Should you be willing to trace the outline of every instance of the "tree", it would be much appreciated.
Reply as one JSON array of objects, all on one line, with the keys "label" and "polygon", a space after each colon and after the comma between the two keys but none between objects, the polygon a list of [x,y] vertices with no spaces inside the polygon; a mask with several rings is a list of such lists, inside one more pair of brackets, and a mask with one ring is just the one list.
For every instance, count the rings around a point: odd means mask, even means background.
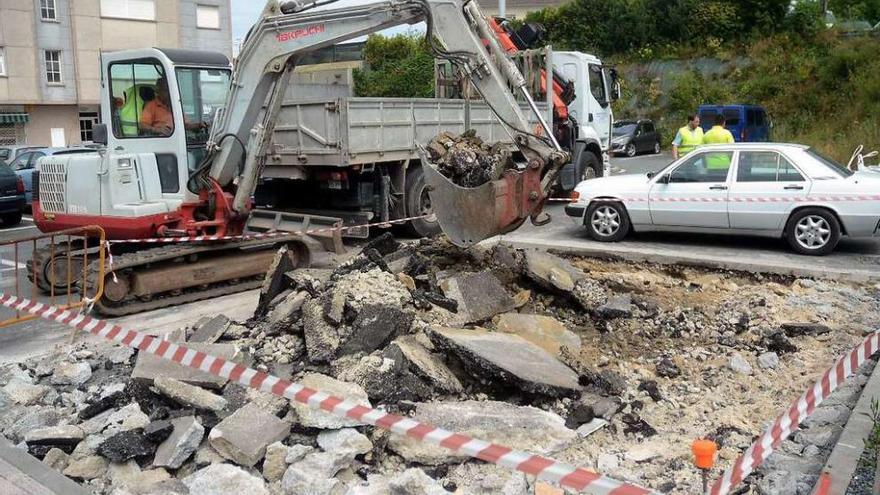
[{"label": "tree", "polygon": [[828,8],[832,10],[839,19],[866,20],[873,24],[880,22],[880,0],[831,0],[827,2]]},{"label": "tree", "polygon": [[434,95],[434,60],[427,42],[423,36],[412,33],[388,37],[381,35],[370,35],[364,47],[365,70],[354,70],[355,93],[358,96],[428,98]]}]

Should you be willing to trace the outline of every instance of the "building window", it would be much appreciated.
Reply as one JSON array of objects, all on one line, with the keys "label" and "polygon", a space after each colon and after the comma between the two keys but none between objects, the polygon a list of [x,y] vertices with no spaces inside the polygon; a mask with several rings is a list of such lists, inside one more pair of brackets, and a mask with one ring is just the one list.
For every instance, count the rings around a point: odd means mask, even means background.
[{"label": "building window", "polygon": [[14,123],[0,122],[0,145],[18,145],[26,143],[26,124],[18,122]]},{"label": "building window", "polygon": [[4,47],[0,46],[0,76],[6,76],[7,74],[6,69],[6,65],[5,52]]},{"label": "building window", "polygon": [[56,1],[54,0],[40,0],[40,11],[42,20],[57,21]]},{"label": "building window", "polygon": [[202,5],[196,5],[196,22],[197,28],[210,29],[220,29],[220,14],[218,6]]},{"label": "building window", "polygon": [[141,20],[154,21],[156,17],[155,0],[101,0],[101,13],[102,17],[106,17]]},{"label": "building window", "polygon": [[46,50],[44,53],[45,58],[46,78],[48,84],[62,84],[61,59],[61,51],[57,50]]},{"label": "building window", "polygon": [[79,123],[81,139],[82,142],[93,142],[93,126],[99,122],[98,112],[79,112]]}]

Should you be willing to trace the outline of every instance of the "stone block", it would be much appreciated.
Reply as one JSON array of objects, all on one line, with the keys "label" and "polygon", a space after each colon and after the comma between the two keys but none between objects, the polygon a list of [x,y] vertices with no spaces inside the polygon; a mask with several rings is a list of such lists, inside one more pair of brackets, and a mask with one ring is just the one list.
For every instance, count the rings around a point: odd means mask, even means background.
[{"label": "stone block", "polygon": [[290,425],[271,414],[257,404],[249,403],[238,410],[215,426],[209,434],[209,441],[212,447],[222,456],[243,466],[253,466],[263,458],[269,445],[286,438],[290,430]]},{"label": "stone block", "polygon": [[[215,389],[222,388],[228,380],[196,369],[173,362],[145,352],[140,352],[131,375],[131,379],[140,379],[151,383],[158,377],[170,378],[193,385]],[[188,348],[228,360],[235,360],[238,355],[236,347],[230,344],[187,344]]]}]

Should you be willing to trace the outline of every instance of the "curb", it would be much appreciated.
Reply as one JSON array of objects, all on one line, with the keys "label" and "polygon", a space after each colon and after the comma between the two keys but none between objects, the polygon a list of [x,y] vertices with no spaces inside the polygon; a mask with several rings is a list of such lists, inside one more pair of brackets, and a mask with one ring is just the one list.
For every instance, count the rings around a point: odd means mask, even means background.
[{"label": "curb", "polygon": [[503,237],[493,243],[508,245],[513,248],[532,249],[618,261],[643,262],[670,265],[680,265],[704,268],[780,275],[787,276],[865,283],[880,281],[880,271],[864,270],[848,268],[814,267],[797,266],[790,263],[780,265],[780,260],[754,261],[745,261],[741,258],[712,255],[697,255],[682,251],[666,253],[645,248],[616,243],[603,247],[597,247],[589,245],[575,246],[557,240],[523,241]]},{"label": "curb", "polygon": [[869,335],[860,343],[836,360],[835,364],[824,372],[821,377],[768,426],[764,433],[713,483],[710,494],[715,495],[727,495],[752,472],[762,464],[780,445],[787,437],[797,430],[802,422],[812,415],[816,408],[861,367],[874,354],[880,351],[880,330]]},{"label": "curb", "polygon": [[14,495],[85,495],[89,493],[76,483],[59,473],[21,449],[16,448],[0,435],[0,493]]},{"label": "curb", "polygon": [[[873,428],[870,408],[872,399],[880,399],[880,363],[874,369],[869,380],[863,388],[860,397],[824,467],[820,476],[827,476],[831,479],[827,491],[821,492],[830,495],[841,495],[845,494],[855,472],[864,449],[864,441],[868,436]],[[818,485],[811,494],[818,495],[820,487]]]}]

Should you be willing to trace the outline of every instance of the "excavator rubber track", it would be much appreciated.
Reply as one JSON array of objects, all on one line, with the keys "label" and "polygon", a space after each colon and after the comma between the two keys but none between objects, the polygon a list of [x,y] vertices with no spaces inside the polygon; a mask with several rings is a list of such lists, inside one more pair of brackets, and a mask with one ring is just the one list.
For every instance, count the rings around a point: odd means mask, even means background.
[{"label": "excavator rubber track", "polygon": [[[282,245],[291,246],[290,252],[294,255],[294,267],[307,267],[310,261],[312,247],[299,236],[284,236],[268,242],[264,239],[233,242],[194,244],[170,244],[113,256],[113,266],[106,268],[104,296],[95,302],[94,309],[104,316],[120,316],[163,308],[231,294],[259,287],[271,260]],[[206,256],[211,266],[238,267],[245,271],[246,275],[195,285],[192,276],[204,275],[204,269],[198,264]],[[158,278],[167,286],[174,277],[169,278],[163,274],[176,272],[179,280],[188,279],[183,286],[148,294],[138,294],[134,289],[139,278]],[[98,283],[99,266],[97,260],[90,263],[87,293],[93,294]],[[121,287],[129,289],[127,293],[120,292]],[[255,260],[268,260],[264,265]],[[115,273],[117,282],[113,282]]]},{"label": "excavator rubber track", "polygon": [[[68,289],[67,276],[68,250],[71,253],[69,258],[71,266],[69,274],[71,278],[70,285],[72,289],[77,288],[82,278],[82,265],[85,260],[82,255],[81,242],[71,243],[68,249],[68,244],[63,242],[53,246],[43,246],[34,250],[31,256],[26,262],[26,269],[28,280],[35,285],[43,293],[48,294],[52,292],[52,286],[54,281],[48,272],[51,269],[61,276],[60,282],[54,284],[55,293],[60,294]],[[88,258],[97,259],[98,246],[88,246]],[[57,265],[52,264],[53,257]]]}]

